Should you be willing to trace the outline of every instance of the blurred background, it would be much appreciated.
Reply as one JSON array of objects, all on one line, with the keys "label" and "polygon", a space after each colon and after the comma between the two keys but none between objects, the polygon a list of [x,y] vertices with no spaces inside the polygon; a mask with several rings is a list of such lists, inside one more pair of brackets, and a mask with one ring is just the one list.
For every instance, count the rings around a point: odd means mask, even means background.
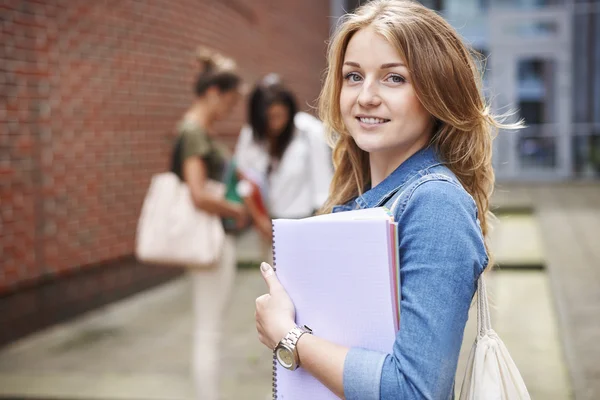
[{"label": "blurred background", "polygon": [[[268,73],[277,72],[295,94],[301,110],[312,114],[325,66],[326,42],[339,17],[357,7],[359,0],[147,0],[93,1],[76,0],[0,1],[0,399],[190,399],[189,356],[191,340],[190,284],[180,269],[141,265],[133,256],[136,222],[151,175],[168,169],[176,123],[190,103],[197,66],[192,55],[199,45],[209,46],[235,59],[245,81],[251,85]],[[495,143],[494,161],[498,182],[492,205],[498,217],[492,239],[498,267],[491,278],[494,324],[518,364],[534,399],[599,399],[600,395],[600,171],[600,0],[424,0],[423,4],[440,12],[483,56],[484,91],[498,114],[517,110],[514,119],[523,118],[528,127],[515,133],[500,133]],[[266,290],[256,267],[261,255],[258,236],[251,232],[238,240],[238,275],[227,316],[223,350],[223,396],[227,399],[267,399],[270,393],[271,353],[258,343],[254,326],[254,299]],[[218,125],[225,143],[232,149],[246,117],[246,103],[241,101],[231,117]],[[474,339],[473,317],[466,330],[457,383],[460,389],[464,360]]]}]

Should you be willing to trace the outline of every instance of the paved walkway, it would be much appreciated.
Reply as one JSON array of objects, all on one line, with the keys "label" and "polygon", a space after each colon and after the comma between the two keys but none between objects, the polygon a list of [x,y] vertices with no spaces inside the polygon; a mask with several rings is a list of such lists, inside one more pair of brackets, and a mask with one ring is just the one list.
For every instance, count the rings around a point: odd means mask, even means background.
[{"label": "paved walkway", "polygon": [[[598,247],[594,248],[594,234],[600,227],[600,186],[567,186],[511,187],[498,192],[495,203],[504,207],[535,206],[537,220],[504,222],[502,217],[494,239],[494,248],[499,249],[498,259],[507,265],[516,251],[509,241],[521,242],[521,253],[529,258],[528,263],[522,263],[524,257],[512,258],[516,266],[546,263],[549,275],[539,269],[501,269],[492,275],[490,285],[494,303],[493,322],[520,368],[534,399],[561,400],[572,398],[572,390],[577,400],[600,399],[598,365],[594,363],[599,359],[600,306]],[[88,314],[70,323],[61,325],[24,339],[0,350],[0,397],[45,399],[112,400],[145,400],[190,399],[189,365],[191,297],[187,280],[183,278]],[[226,322],[226,340],[223,346],[223,399],[265,400],[270,392],[271,353],[257,342],[253,321],[254,299],[266,289],[257,270],[244,269],[238,274],[233,298]],[[464,363],[472,342],[475,329],[473,317],[466,330],[457,383],[460,388]]]},{"label": "paved walkway", "polygon": [[[75,321],[40,333],[6,348],[0,355],[0,397],[46,399],[143,400],[192,399],[191,386],[188,377],[190,342],[189,284],[184,278],[89,314]],[[564,367],[547,281],[539,271],[508,271],[495,274],[489,283],[495,304],[493,312],[494,326],[505,341],[522,372],[534,399],[563,400],[570,398],[567,373]],[[253,322],[254,299],[265,289],[258,271],[242,270],[238,276],[236,291],[226,324],[226,341],[223,347],[223,399],[265,400],[270,392],[271,354],[256,339]],[[457,379],[459,387],[462,380],[466,359],[475,336],[476,322],[474,314],[467,327]]]},{"label": "paved walkway", "polygon": [[[6,348],[0,355],[0,397],[30,397],[38,399],[96,399],[161,400],[192,399],[189,370],[191,344],[191,300],[190,285],[187,279],[183,278],[90,313],[76,320],[39,333]],[[258,271],[241,270],[237,277],[235,291],[225,327],[227,339],[223,345],[223,375],[224,399],[265,399],[270,390],[271,352],[258,343],[254,326],[254,299],[266,290]]]},{"label": "paved walkway", "polygon": [[501,187],[496,191],[495,204],[501,207],[529,207],[534,209],[540,229],[542,245],[552,293],[558,316],[560,331],[575,398],[579,400],[600,400],[600,239],[600,184],[590,184],[532,185]]}]

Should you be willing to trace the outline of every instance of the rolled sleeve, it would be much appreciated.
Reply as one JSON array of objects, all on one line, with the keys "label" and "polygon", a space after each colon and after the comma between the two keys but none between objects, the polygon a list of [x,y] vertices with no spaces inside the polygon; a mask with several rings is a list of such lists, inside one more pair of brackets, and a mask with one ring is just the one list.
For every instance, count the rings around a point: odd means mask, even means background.
[{"label": "rolled sleeve", "polygon": [[380,400],[380,383],[383,367],[387,354],[360,348],[352,348],[348,353],[345,360],[343,380],[344,393],[347,400]]}]

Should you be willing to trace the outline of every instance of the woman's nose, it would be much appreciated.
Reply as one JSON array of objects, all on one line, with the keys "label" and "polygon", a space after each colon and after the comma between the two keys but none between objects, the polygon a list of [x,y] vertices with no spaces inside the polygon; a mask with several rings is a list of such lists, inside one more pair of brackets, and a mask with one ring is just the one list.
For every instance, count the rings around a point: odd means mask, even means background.
[{"label": "woman's nose", "polygon": [[364,107],[371,107],[379,105],[381,103],[381,99],[379,95],[378,87],[377,82],[373,82],[365,81],[361,88],[361,92],[360,92],[357,100],[358,104]]}]

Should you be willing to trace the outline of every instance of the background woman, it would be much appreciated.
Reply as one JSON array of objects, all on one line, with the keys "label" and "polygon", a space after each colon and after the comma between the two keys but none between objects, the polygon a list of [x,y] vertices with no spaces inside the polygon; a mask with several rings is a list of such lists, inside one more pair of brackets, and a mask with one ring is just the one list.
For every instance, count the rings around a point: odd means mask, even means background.
[{"label": "background woman", "polygon": [[[172,171],[187,183],[194,203],[198,208],[221,217],[234,219],[239,228],[248,224],[248,212],[242,204],[228,201],[209,190],[208,180],[222,181],[230,157],[226,147],[218,141],[218,132],[213,128],[216,122],[229,116],[240,97],[239,89],[241,80],[235,70],[233,61],[218,54],[203,50],[198,56],[201,67],[195,86],[195,100],[178,125],[178,136],[173,156]],[[217,400],[219,396],[219,342],[221,335],[223,315],[235,276],[236,256],[233,234],[229,231],[226,235],[222,256],[219,263],[215,268],[202,270],[190,269],[193,285],[194,305],[194,342],[192,366],[196,398],[204,400]]]},{"label": "background woman", "polygon": [[[324,204],[332,175],[332,168],[329,149],[326,143],[322,122],[309,114],[297,111],[297,106],[293,93],[271,75],[253,89],[249,101],[249,125],[242,129],[236,148],[235,159],[239,168],[261,178],[264,183],[265,201],[268,213],[271,218],[303,218],[311,215]],[[269,218],[265,218],[256,224],[266,241],[270,243],[271,231],[271,223]]]}]

